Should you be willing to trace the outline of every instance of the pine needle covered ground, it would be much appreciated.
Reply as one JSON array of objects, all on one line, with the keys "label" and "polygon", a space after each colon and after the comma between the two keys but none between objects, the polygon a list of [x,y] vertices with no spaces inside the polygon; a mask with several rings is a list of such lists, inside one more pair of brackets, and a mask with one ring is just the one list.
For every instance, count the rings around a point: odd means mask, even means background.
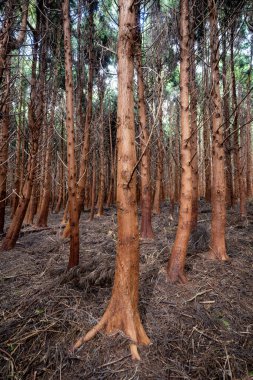
[{"label": "pine needle covered ground", "polygon": [[101,333],[74,354],[70,354],[69,349],[78,337],[91,328],[101,317],[110,297],[113,278],[116,237],[116,215],[114,209],[107,210],[104,216],[88,223],[88,214],[84,213],[81,218],[81,262],[80,267],[66,273],[69,250],[69,241],[60,239],[59,215],[51,215],[48,229],[24,227],[15,250],[1,253],[0,276],[0,379],[12,379],[159,379],[253,379],[253,208],[246,222],[239,222],[237,211],[228,212],[227,239],[228,253],[232,261],[225,263],[215,262],[205,259],[208,250],[210,209],[204,202],[200,207],[198,229],[192,234],[187,261],[187,273],[189,281],[188,285],[172,285],[166,282],[165,272],[169,251],[176,233],[176,221],[169,222],[167,204],[162,209],[162,215],[153,217],[153,222],[156,239],[152,241],[141,241],[140,290],[140,310],[145,328],[152,342],[149,347],[140,348],[141,362],[136,363],[131,360],[127,339],[121,335],[107,337]]}]

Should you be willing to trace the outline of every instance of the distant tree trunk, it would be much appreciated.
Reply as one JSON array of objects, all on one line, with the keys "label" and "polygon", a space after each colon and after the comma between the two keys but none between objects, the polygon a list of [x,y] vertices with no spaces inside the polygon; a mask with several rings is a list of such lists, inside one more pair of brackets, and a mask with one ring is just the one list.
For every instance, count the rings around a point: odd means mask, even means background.
[{"label": "distant tree trunk", "polygon": [[190,98],[190,111],[191,133],[191,142],[190,140],[191,148],[191,155],[192,177],[192,217],[191,228],[194,229],[197,227],[198,213],[198,151],[198,140],[197,117],[197,97],[196,74],[196,69],[194,39],[194,22],[191,23],[190,40],[191,57],[190,60],[190,70],[189,74],[190,84],[189,92]]},{"label": "distant tree trunk", "polygon": [[[57,95],[57,89],[55,81],[54,83],[51,107],[51,113],[48,126],[46,146],[46,152],[44,172],[45,173],[44,178],[41,206],[40,207],[38,216],[37,225],[40,227],[47,226],[47,222],[49,210],[51,194],[52,170],[52,149],[53,151],[52,142],[53,134],[54,130],[55,114],[55,110]],[[57,75],[57,68],[54,68],[54,79]]]},{"label": "distant tree trunk", "polygon": [[231,69],[232,91],[232,99],[234,115],[233,130],[233,138],[234,158],[234,162],[235,174],[234,178],[235,184],[235,188],[238,189],[237,194],[239,190],[240,208],[240,214],[241,218],[246,217],[246,190],[244,184],[244,180],[242,174],[242,169],[240,159],[240,149],[238,127],[239,123],[238,122],[239,112],[239,108],[237,102],[237,98],[236,85],[234,63],[234,26],[232,26],[231,33],[230,51],[231,63]]},{"label": "distant tree trunk", "polygon": [[[118,121],[117,142],[118,146],[117,195],[118,230],[118,237],[115,276],[111,300],[100,322],[94,327],[83,337],[78,340],[74,346],[75,350],[85,342],[92,338],[97,332],[103,328],[109,334],[115,333],[121,331],[133,341],[134,345],[131,345],[133,359],[140,359],[135,344],[148,344],[149,340],[142,326],[138,310],[138,288],[139,266],[139,240],[136,195],[136,175],[131,173],[136,163],[135,140],[133,83],[134,65],[133,55],[134,51],[135,16],[133,0],[119,0],[119,13],[118,68]],[[132,175],[132,180],[129,182]]]},{"label": "distant tree trunk", "polygon": [[183,283],[187,281],[184,271],[185,261],[188,243],[191,229],[192,215],[192,179],[191,156],[191,152],[190,141],[191,131],[189,119],[189,91],[188,87],[189,79],[189,59],[190,55],[189,44],[189,4],[188,0],[181,0],[180,3],[180,95],[181,117],[181,132],[182,136],[181,149],[181,162],[182,168],[181,185],[180,204],[178,225],[176,237],[171,253],[167,270],[168,277],[171,282],[175,282],[179,281]]},{"label": "distant tree trunk", "polygon": [[110,164],[109,183],[109,187],[107,199],[106,204],[107,208],[108,207],[110,206],[113,200],[114,182],[114,158],[113,151],[112,134],[112,130],[110,114],[109,115],[109,131],[110,149]]},{"label": "distant tree trunk", "polygon": [[[64,142],[62,138],[61,140],[61,146],[60,144],[61,149],[60,154],[61,159],[62,160],[58,159],[58,166],[59,180],[58,178],[59,183],[58,192],[58,196],[56,205],[55,209],[55,213],[59,213],[61,207],[63,204],[63,208],[65,206],[64,203],[64,191],[65,183],[64,185],[65,179],[64,170],[63,165],[61,161],[64,161]],[[62,122],[61,132],[61,136],[63,137],[64,133],[64,123]]]},{"label": "distant tree trunk", "polygon": [[[4,240],[2,244],[2,250],[9,250],[14,248],[20,232],[30,199],[32,191],[33,184],[37,161],[38,143],[39,139],[40,127],[39,129],[40,124],[38,122],[36,125],[36,69],[37,63],[38,41],[38,29],[34,32],[33,57],[32,66],[31,87],[30,102],[28,112],[28,126],[30,133],[30,145],[28,162],[27,171],[27,175],[19,201],[18,205]],[[38,14],[40,11],[38,8]],[[37,21],[39,19],[37,16]]]},{"label": "distant tree trunk", "polygon": [[[89,63],[88,82],[87,101],[85,121],[84,130],[84,138],[83,142],[81,155],[80,160],[80,164],[79,177],[77,189],[78,218],[79,219],[83,208],[85,195],[85,190],[87,177],[89,157],[90,143],[90,129],[92,117],[92,104],[93,92],[94,62],[93,42],[94,24],[94,5],[92,0],[89,0]],[[70,236],[70,225],[69,221],[66,225],[62,235],[65,238]]]},{"label": "distant tree trunk", "polygon": [[222,114],[220,90],[219,77],[219,43],[217,21],[217,12],[215,0],[208,0],[208,4],[210,15],[210,38],[211,60],[212,87],[211,95],[213,111],[212,116],[213,129],[212,132],[212,160],[213,164],[212,177],[212,208],[210,257],[220,260],[227,260],[228,258],[226,251],[225,236],[226,214],[226,205],[225,201],[226,195],[224,161],[225,159],[223,143]]},{"label": "distant tree trunk", "polygon": [[251,50],[250,69],[248,73],[248,83],[247,87],[248,91],[247,102],[247,115],[246,136],[246,179],[247,197],[252,197],[253,193],[253,186],[252,175],[253,177],[252,171],[253,167],[252,162],[252,137],[251,126],[252,114],[251,110],[252,104],[251,98],[252,100],[252,93],[250,92],[251,84],[252,67],[253,49],[253,36],[251,36]]},{"label": "distant tree trunk", "polygon": [[94,218],[95,206],[96,186],[96,152],[94,148],[93,152],[92,169],[92,178],[91,195],[91,203],[90,220],[91,222]]},{"label": "distant tree trunk", "polygon": [[145,94],[143,73],[142,66],[141,36],[140,23],[140,4],[138,4],[137,9],[137,24],[136,47],[136,63],[137,75],[138,97],[139,118],[140,130],[141,152],[142,157],[141,162],[141,237],[150,239],[154,238],[154,235],[151,222],[152,207],[151,196],[151,184],[150,161],[150,150],[148,146],[149,142],[149,139],[147,123],[147,118],[145,102]]},{"label": "distant tree trunk", "polygon": [[9,136],[10,118],[9,114],[10,110],[10,75],[9,77],[10,72],[8,67],[5,72],[4,91],[3,92],[4,104],[0,104],[0,165],[0,234],[4,233],[5,214],[6,198],[6,184],[7,180],[8,160],[8,149],[9,143],[8,138]]},{"label": "distant tree trunk", "polygon": [[222,43],[223,48],[222,55],[222,70],[223,76],[222,74],[223,81],[222,79],[223,87],[223,104],[224,126],[224,131],[225,143],[224,150],[225,148],[226,178],[226,202],[229,208],[233,205],[233,181],[232,174],[231,151],[231,142],[229,137],[230,131],[229,105],[229,90],[227,82],[227,61],[226,56],[227,52],[226,43],[226,34],[223,38]]},{"label": "distant tree trunk", "polygon": [[[210,100],[209,87],[208,72],[205,62],[203,68],[203,83],[204,91],[203,114],[203,146],[204,162],[205,184],[205,198],[207,202],[211,202],[211,161],[210,157],[211,153],[210,144],[210,137],[211,123],[209,113],[209,106]],[[206,57],[206,47],[204,44],[205,52]],[[204,36],[204,41],[206,41],[206,36]]]},{"label": "distant tree trunk", "polygon": [[64,0],[62,4],[63,16],[64,42],[65,64],[65,77],[66,99],[66,118],[67,140],[67,151],[68,173],[68,188],[69,210],[70,238],[70,253],[68,267],[69,269],[79,264],[79,220],[77,200],[76,166],[75,161],[75,147],[74,118],[73,95],[72,63],[71,38],[69,8],[69,0]]},{"label": "distant tree trunk", "polygon": [[100,164],[99,185],[98,202],[97,206],[98,210],[97,212],[97,216],[102,216],[103,214],[103,208],[105,196],[105,153],[104,132],[104,116],[103,111],[104,103],[103,105],[104,97],[104,80],[105,79],[101,78],[99,87],[100,89],[100,116],[99,121],[100,127],[99,125],[100,131],[99,130],[100,142]]},{"label": "distant tree trunk", "polygon": [[157,106],[158,118],[158,130],[157,151],[156,174],[155,184],[155,188],[153,204],[153,213],[156,214],[160,214],[161,210],[160,209],[160,205],[162,194],[162,190],[163,168],[163,145],[162,139],[163,141],[162,120],[162,105],[158,103],[162,102],[162,94],[161,71],[161,66],[159,63],[158,68],[158,102]]}]

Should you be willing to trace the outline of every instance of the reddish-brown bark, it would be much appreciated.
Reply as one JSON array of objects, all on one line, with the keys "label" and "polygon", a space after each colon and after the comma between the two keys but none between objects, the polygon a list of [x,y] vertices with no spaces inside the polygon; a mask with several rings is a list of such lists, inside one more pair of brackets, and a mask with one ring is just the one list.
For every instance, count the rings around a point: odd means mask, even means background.
[{"label": "reddish-brown bark", "polygon": [[188,243],[191,229],[192,215],[192,179],[191,156],[191,150],[190,143],[191,131],[189,117],[189,91],[188,87],[189,79],[189,58],[190,54],[189,47],[189,4],[188,0],[181,0],[180,3],[180,95],[181,117],[181,133],[182,137],[181,148],[181,162],[182,168],[181,185],[180,204],[178,225],[175,242],[172,248],[171,254],[168,265],[167,272],[168,278],[171,282],[175,282],[179,281],[183,283],[187,281],[184,271],[185,261]]},{"label": "reddish-brown bark", "polygon": [[210,34],[211,63],[212,85],[211,97],[212,99],[212,121],[213,125],[212,134],[212,161],[213,165],[212,176],[212,211],[211,230],[210,257],[220,260],[227,260],[228,258],[226,251],[225,236],[226,214],[226,204],[225,200],[226,196],[225,177],[224,163],[225,157],[223,141],[222,115],[219,76],[219,52],[218,45],[219,43],[217,21],[217,10],[215,0],[208,0],[208,3],[210,15],[210,25],[211,29]]},{"label": "reddish-brown bark", "polygon": [[70,28],[69,5],[69,0],[64,0],[62,4],[63,16],[64,42],[65,64],[65,78],[66,100],[66,118],[67,140],[67,152],[68,174],[68,188],[69,210],[70,240],[70,252],[68,266],[68,270],[79,264],[79,220],[77,198],[76,168],[75,157],[75,144],[74,121],[73,89],[72,66],[71,36]]},{"label": "reddish-brown bark", "polygon": [[234,27],[233,25],[231,30],[230,53],[231,72],[232,90],[232,98],[234,118],[233,125],[233,152],[234,162],[235,176],[234,174],[235,187],[237,190],[236,195],[239,196],[240,202],[240,215],[242,218],[246,217],[246,191],[244,183],[244,179],[242,174],[243,170],[242,167],[242,163],[240,159],[240,149],[238,127],[239,123],[238,121],[240,108],[238,107],[237,100],[236,84],[234,62]]},{"label": "reddish-brown bark", "polygon": [[147,118],[145,102],[145,97],[144,82],[142,66],[141,38],[140,23],[140,5],[138,4],[136,13],[137,17],[136,49],[136,63],[137,75],[138,97],[139,120],[140,130],[141,154],[141,223],[141,237],[145,239],[145,238],[152,239],[154,235],[151,222],[152,207],[151,198],[151,184],[150,161],[150,150],[148,146],[149,142],[149,139],[147,123]]},{"label": "reddish-brown bark", "polygon": [[[76,342],[73,349],[77,349],[85,342],[92,338],[97,332],[103,328],[109,334],[121,331],[125,334],[132,340],[134,344],[148,344],[149,340],[142,326],[138,310],[138,288],[139,266],[139,244],[137,210],[136,195],[136,175],[131,173],[136,163],[134,116],[133,77],[134,71],[133,52],[135,21],[135,14],[132,0],[119,0],[119,30],[118,53],[118,120],[117,143],[118,148],[117,173],[117,203],[118,225],[118,236],[115,277],[111,300],[100,322],[94,327],[83,337]],[[133,359],[140,359],[135,345],[131,345]],[[132,181],[128,181],[132,176]]]},{"label": "reddish-brown bark", "polygon": [[222,43],[223,48],[222,55],[222,67],[223,99],[223,106],[224,128],[224,133],[225,143],[224,147],[225,151],[225,162],[226,166],[225,170],[226,178],[226,202],[229,208],[232,206],[234,201],[233,192],[232,164],[231,159],[231,143],[229,135],[230,133],[229,107],[230,102],[229,101],[229,90],[227,80],[227,62],[226,51],[227,53],[226,44],[226,34],[223,38]]},{"label": "reddish-brown bark", "polygon": [[192,177],[192,224],[191,228],[194,229],[197,227],[198,213],[198,151],[198,141],[197,118],[197,97],[196,74],[195,49],[194,46],[194,24],[192,21],[191,25],[190,40],[191,55],[190,62],[190,70],[189,74],[190,84],[189,92],[190,98],[190,111],[191,133],[191,155]]},{"label": "reddish-brown bark", "polygon": [[4,97],[4,104],[0,104],[0,234],[4,233],[5,216],[6,194],[7,170],[8,170],[8,147],[9,143],[8,138],[9,134],[10,120],[9,114],[10,110],[10,97],[9,99],[10,91],[10,84],[9,69],[6,69],[5,74],[4,88],[5,88],[4,94],[3,99]]}]

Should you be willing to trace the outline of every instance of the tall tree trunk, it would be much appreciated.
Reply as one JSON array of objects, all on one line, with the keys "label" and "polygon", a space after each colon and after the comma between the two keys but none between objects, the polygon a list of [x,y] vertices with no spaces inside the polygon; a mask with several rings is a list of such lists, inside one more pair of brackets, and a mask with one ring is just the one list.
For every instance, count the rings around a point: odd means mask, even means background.
[{"label": "tall tree trunk", "polygon": [[[119,29],[118,52],[118,121],[117,142],[118,146],[117,195],[118,237],[115,276],[111,300],[100,322],[94,327],[83,337],[78,340],[74,346],[75,350],[85,342],[92,338],[97,332],[103,328],[109,334],[121,331],[125,334],[132,340],[134,344],[148,344],[149,340],[142,326],[138,310],[138,288],[139,266],[139,240],[136,195],[136,175],[131,173],[136,163],[135,140],[133,83],[134,65],[133,55],[134,51],[135,15],[135,9],[132,0],[119,0]],[[135,345],[131,345],[133,359],[140,359]]]},{"label": "tall tree trunk", "polygon": [[236,85],[234,63],[234,26],[232,26],[231,33],[230,51],[231,65],[232,94],[232,99],[234,116],[233,127],[233,138],[234,158],[234,162],[235,174],[234,178],[235,184],[235,188],[238,189],[237,196],[239,195],[240,203],[240,214],[241,218],[246,217],[246,191],[244,184],[244,180],[242,174],[242,169],[240,159],[240,149],[238,127],[239,123],[238,122],[239,112],[239,108],[237,102],[237,98]]},{"label": "tall tree trunk", "polygon": [[197,97],[196,74],[196,69],[194,39],[194,24],[193,20],[191,24],[190,39],[190,46],[191,52],[189,77],[190,81],[190,90],[189,88],[190,96],[190,111],[191,133],[191,155],[192,177],[192,217],[191,228],[194,229],[197,227],[198,213],[198,140],[197,117]]},{"label": "tall tree trunk", "polygon": [[191,156],[191,152],[190,141],[191,131],[189,119],[189,91],[188,87],[189,79],[189,59],[190,55],[189,44],[189,4],[188,0],[181,0],[180,3],[180,95],[181,117],[181,132],[182,136],[181,149],[181,162],[182,168],[180,201],[179,218],[175,242],[172,248],[167,270],[168,277],[171,282],[175,282],[179,281],[183,283],[187,281],[184,271],[185,261],[188,243],[191,229],[192,213],[192,179]]},{"label": "tall tree trunk", "polygon": [[[114,166],[115,168],[113,151],[112,134],[111,115],[109,110],[109,131],[110,149],[110,166],[109,179],[109,187],[107,199],[106,204],[107,208],[108,207],[110,206],[113,200],[114,184]],[[116,157],[116,152],[115,155]]]},{"label": "tall tree trunk", "polygon": [[252,169],[253,171],[252,158],[252,133],[251,126],[252,114],[251,110],[252,104],[252,98],[250,90],[251,86],[252,65],[253,51],[253,36],[251,36],[251,50],[250,65],[250,69],[248,73],[248,82],[247,87],[248,91],[247,102],[247,115],[246,136],[246,181],[247,197],[252,197],[253,193],[253,176]]},{"label": "tall tree trunk", "polygon": [[[41,204],[38,215],[37,226],[42,227],[47,226],[47,222],[51,195],[51,182],[52,182],[51,178],[52,172],[51,174],[52,168],[52,149],[53,151],[52,142],[53,134],[54,130],[55,114],[55,110],[57,95],[57,91],[56,83],[54,83],[53,93],[52,97],[51,112],[47,134],[46,151],[45,164],[44,171],[45,175],[44,176],[44,180],[42,198]],[[54,79],[57,74],[57,68],[55,68],[54,73]]]},{"label": "tall tree trunk", "polygon": [[[94,19],[93,15],[94,11],[93,7],[94,7],[92,0],[89,0],[89,65],[88,82],[87,101],[85,121],[84,130],[84,138],[80,160],[79,181],[78,179],[77,194],[78,220],[80,218],[81,212],[83,208],[88,168],[89,157],[90,143],[90,129],[92,117],[92,104],[93,92],[94,60],[93,43],[94,23]],[[66,225],[62,235],[65,238],[70,236],[70,220]]]},{"label": "tall tree trunk", "polygon": [[66,118],[67,140],[67,152],[68,174],[68,188],[69,210],[70,236],[70,253],[68,267],[69,269],[79,264],[79,220],[77,198],[76,168],[75,159],[75,145],[74,122],[73,92],[72,63],[71,38],[69,8],[69,0],[64,0],[62,4],[63,16],[64,42],[65,64],[65,77],[66,99]]},{"label": "tall tree trunk", "polygon": [[217,12],[215,0],[208,0],[208,4],[210,15],[210,39],[211,59],[212,89],[211,94],[213,111],[212,116],[213,129],[212,132],[212,160],[213,164],[212,177],[212,208],[210,257],[220,260],[227,260],[228,258],[226,251],[225,236],[226,214],[226,202],[225,204],[226,193],[224,163],[225,157],[223,143],[222,112],[219,79],[219,43],[217,21]]},{"label": "tall tree trunk", "polygon": [[[30,102],[28,112],[28,126],[30,134],[30,145],[28,162],[27,175],[22,191],[17,208],[7,232],[5,239],[3,240],[2,247],[3,250],[11,250],[15,245],[19,235],[31,196],[35,172],[37,161],[38,145],[40,129],[40,123],[36,121],[36,71],[37,63],[38,41],[38,23],[37,28],[34,32],[33,56],[32,67],[31,87]],[[45,63],[45,59],[42,59],[43,64],[40,70],[40,75],[44,76],[44,71],[43,67]],[[39,15],[40,11],[38,8],[37,13],[37,24],[39,21]],[[44,54],[41,55],[45,58]]]},{"label": "tall tree trunk", "polygon": [[229,208],[233,205],[234,198],[233,197],[233,182],[232,173],[231,150],[231,142],[229,137],[230,131],[229,103],[229,90],[227,80],[227,61],[226,56],[227,52],[226,45],[226,34],[223,38],[222,43],[223,48],[222,55],[222,74],[223,81],[222,79],[223,87],[223,106],[224,128],[225,145],[224,147],[225,151],[226,175],[226,202]]},{"label": "tall tree trunk", "polygon": [[163,147],[162,112],[162,99],[163,93],[162,95],[161,70],[161,65],[159,62],[158,69],[158,102],[157,106],[158,118],[158,132],[157,151],[156,174],[155,184],[155,188],[153,204],[153,213],[156,214],[160,214],[161,210],[160,209],[160,205],[162,194],[163,167]]},{"label": "tall tree trunk", "polygon": [[[104,103],[103,105],[104,99],[104,78],[101,78],[99,83],[100,93],[100,120],[99,118],[100,129],[99,133],[100,139],[100,164],[99,185],[99,189],[97,206],[98,210],[97,212],[97,216],[102,216],[103,214],[103,208],[105,196],[105,154],[104,133],[104,116],[103,111]],[[93,183],[92,186],[93,188]]]},{"label": "tall tree trunk", "polygon": [[8,67],[5,72],[4,90],[3,92],[4,104],[0,104],[1,109],[0,110],[0,234],[4,233],[5,216],[6,196],[7,171],[8,169],[8,156],[9,136],[10,118],[9,114],[10,110],[10,75],[9,77],[10,72]]},{"label": "tall tree trunk", "polygon": [[148,145],[149,143],[149,139],[147,123],[147,116],[145,102],[145,94],[143,73],[142,66],[141,36],[140,23],[140,4],[138,4],[137,9],[137,20],[136,53],[137,84],[138,88],[138,97],[139,119],[140,130],[141,152],[141,223],[141,237],[150,239],[154,238],[154,235],[151,222],[152,207],[151,196],[150,150]]}]

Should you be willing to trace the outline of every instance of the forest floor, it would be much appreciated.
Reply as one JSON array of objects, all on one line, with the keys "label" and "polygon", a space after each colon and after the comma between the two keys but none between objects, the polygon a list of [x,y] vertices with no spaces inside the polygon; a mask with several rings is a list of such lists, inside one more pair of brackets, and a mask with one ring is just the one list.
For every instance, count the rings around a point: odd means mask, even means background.
[{"label": "forest floor", "polygon": [[165,270],[171,246],[176,232],[177,220],[168,222],[169,209],[167,205],[163,205],[161,215],[152,217],[156,237],[155,241],[141,241],[140,290],[140,311],[145,329],[152,342],[151,346],[139,348],[141,362],[133,362],[130,355],[128,339],[120,334],[110,337],[100,333],[73,355],[69,354],[69,349],[77,339],[94,325],[102,315],[110,298],[113,278],[116,237],[116,210],[112,208],[105,211],[105,215],[88,222],[89,213],[83,213],[81,219],[81,262],[79,268],[66,275],[66,269],[69,251],[69,241],[60,239],[60,225],[61,215],[50,215],[48,229],[24,227],[15,249],[1,254],[0,267],[0,379],[60,379],[64,380],[99,379],[253,379],[253,205],[250,206],[248,221],[240,222],[237,211],[229,211],[226,236],[228,253],[231,260],[225,263],[211,261],[206,259],[210,229],[210,206],[201,201],[198,228],[192,235],[186,265],[189,282],[185,285],[171,285],[166,281]]}]

